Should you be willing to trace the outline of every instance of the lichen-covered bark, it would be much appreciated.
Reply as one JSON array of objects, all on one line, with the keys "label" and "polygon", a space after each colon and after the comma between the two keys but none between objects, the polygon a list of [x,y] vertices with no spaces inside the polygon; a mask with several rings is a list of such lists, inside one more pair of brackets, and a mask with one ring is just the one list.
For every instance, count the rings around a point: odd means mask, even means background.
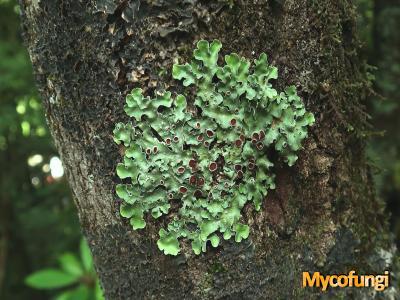
[{"label": "lichen-covered bark", "polygon": [[[324,273],[345,273],[354,268],[360,273],[377,272],[392,268],[392,250],[382,206],[374,195],[371,179],[364,156],[363,132],[367,120],[362,101],[368,89],[361,64],[358,60],[354,10],[351,1],[341,0],[232,1],[166,0],[117,1],[107,0],[76,1],[54,0],[22,0],[22,17],[25,36],[55,143],[62,157],[75,198],[84,233],[88,238],[107,299],[286,299],[317,298],[322,294],[318,289],[301,289],[301,271],[320,271]],[[184,61],[190,56],[195,42],[201,38],[209,40],[216,38],[222,40],[224,53],[236,52],[248,58],[254,58],[262,52],[268,53],[270,60],[279,70],[278,87],[295,84],[308,109],[314,113],[316,121],[294,168],[289,168],[276,160],[277,189],[265,199],[261,213],[256,213],[250,206],[245,208],[244,221],[252,226],[249,239],[243,243],[228,242],[199,256],[193,255],[190,250],[177,257],[164,256],[155,243],[161,225],[149,219],[146,229],[134,232],[119,215],[114,188],[118,180],[115,174],[115,165],[122,157],[112,139],[114,123],[127,120],[123,111],[124,97],[132,87],[142,87],[147,92],[165,88],[180,90],[169,74],[174,60]],[[358,298],[373,291],[363,289],[330,290],[325,296],[336,293]],[[386,297],[397,292],[392,289],[376,297]]]}]

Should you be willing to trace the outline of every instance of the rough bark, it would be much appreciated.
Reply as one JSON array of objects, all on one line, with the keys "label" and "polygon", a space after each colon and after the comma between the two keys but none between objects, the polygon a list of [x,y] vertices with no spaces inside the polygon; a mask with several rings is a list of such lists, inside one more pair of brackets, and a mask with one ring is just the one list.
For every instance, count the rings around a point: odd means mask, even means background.
[{"label": "rough bark", "polygon": [[[320,271],[324,273],[346,273],[352,268],[360,272],[380,272],[392,266],[392,251],[382,205],[374,195],[373,186],[364,155],[363,131],[366,121],[363,102],[366,92],[366,80],[357,56],[358,43],[355,37],[355,12],[351,1],[342,0],[230,1],[171,0],[123,1],[102,0],[80,1],[44,0],[21,0],[25,36],[52,134],[65,166],[75,199],[82,226],[94,254],[96,266],[108,299],[279,299],[316,298],[321,295],[319,289],[301,289],[301,271]],[[160,75],[162,70],[170,70],[174,59],[179,58],[182,62],[190,56],[195,42],[201,38],[222,40],[224,53],[236,52],[250,59],[265,51],[279,70],[278,86],[296,85],[308,109],[316,115],[316,122],[294,168],[289,168],[276,161],[277,189],[265,199],[261,213],[254,212],[250,206],[245,209],[244,221],[251,225],[250,239],[243,243],[225,242],[215,250],[197,257],[189,251],[177,257],[164,256],[157,248],[155,241],[161,224],[148,219],[146,230],[134,231],[119,216],[114,187],[118,181],[114,167],[121,157],[111,137],[115,122],[127,120],[123,111],[124,97],[132,87],[142,87],[148,92],[163,88],[179,89],[169,75]],[[327,295],[338,293],[357,298],[372,291],[343,289],[330,291]]]}]

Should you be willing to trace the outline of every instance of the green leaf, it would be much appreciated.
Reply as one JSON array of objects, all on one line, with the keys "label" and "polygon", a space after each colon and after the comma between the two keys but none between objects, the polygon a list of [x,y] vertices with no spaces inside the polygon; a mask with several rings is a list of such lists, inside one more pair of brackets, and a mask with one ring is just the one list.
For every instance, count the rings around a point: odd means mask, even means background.
[{"label": "green leaf", "polygon": [[55,300],[90,300],[90,296],[91,292],[89,288],[82,284],[76,288],[72,290],[69,290],[57,296]]},{"label": "green leaf", "polygon": [[89,247],[88,244],[84,238],[82,238],[80,244],[80,253],[83,266],[86,271],[90,271],[93,270],[93,260],[91,252]]},{"label": "green leaf", "polygon": [[72,291],[68,290],[64,292],[60,294],[58,294],[55,298],[55,300],[72,300],[71,297]]},{"label": "green leaf", "polygon": [[30,275],[25,279],[25,283],[29,286],[33,288],[40,289],[54,289],[68,286],[75,283],[79,280],[79,276],[74,275],[66,273],[62,271],[55,269],[44,269],[34,273]]},{"label": "green leaf", "polygon": [[95,300],[104,300],[105,298],[104,299],[104,294],[99,281],[97,278],[95,288]]},{"label": "green leaf", "polygon": [[65,272],[78,277],[82,275],[84,271],[83,270],[82,266],[77,257],[71,253],[66,253],[59,257],[59,261],[62,268]]}]

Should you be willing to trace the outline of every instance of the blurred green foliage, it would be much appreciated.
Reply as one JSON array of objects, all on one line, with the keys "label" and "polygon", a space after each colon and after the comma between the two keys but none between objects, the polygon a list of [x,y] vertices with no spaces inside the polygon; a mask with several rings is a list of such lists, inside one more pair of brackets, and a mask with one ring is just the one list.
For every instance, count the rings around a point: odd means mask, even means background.
[{"label": "blurred green foliage", "polygon": [[102,292],[99,281],[95,272],[91,253],[86,240],[82,238],[80,245],[80,258],[69,252],[62,254],[59,258],[60,269],[55,269],[51,268],[47,269],[42,269],[31,274],[25,279],[25,283],[29,286],[36,289],[61,290],[59,289],[65,288],[57,295],[56,300],[104,300],[103,292]]},{"label": "blurred green foliage", "polygon": [[0,3],[0,299],[46,299],[55,294],[51,291],[47,292],[35,292],[24,284],[24,277],[33,271],[49,265],[56,265],[59,255],[66,251],[76,249],[81,235],[73,202],[64,177],[54,178],[50,166],[50,159],[58,156],[54,148],[46,125],[43,112],[34,83],[31,66],[26,49],[22,43],[18,11],[15,1],[1,1]]},{"label": "blurred green foliage", "polygon": [[362,56],[370,66],[370,71],[375,79],[373,83],[374,94],[368,100],[368,110],[372,117],[371,120],[375,133],[372,137],[368,146],[368,153],[374,174],[377,191],[387,204],[387,211],[391,213],[391,226],[400,247],[400,136],[399,132],[400,126],[400,75],[400,36],[398,32],[400,25],[400,2],[396,0],[358,0],[359,16],[359,31],[363,47]]},{"label": "blurred green foliage", "polygon": [[[44,267],[56,268],[59,264],[73,268],[72,260],[78,260],[71,253],[68,259],[63,253],[76,251],[81,237],[78,222],[70,193],[63,177],[51,176],[50,160],[58,155],[51,142],[38,95],[34,85],[32,71],[26,50],[22,43],[17,5],[15,0],[0,0],[0,299],[52,299],[60,292],[52,290],[38,291],[25,285],[24,280],[29,274]],[[400,2],[396,0],[357,0],[359,15],[358,33],[363,46],[361,54],[375,78],[373,85],[375,92],[368,100],[368,107],[376,133],[369,144],[368,152],[374,172],[379,194],[388,204],[388,209],[392,214],[392,227],[399,241],[400,234],[400,135],[398,131],[400,127],[400,84],[400,36],[398,32],[400,25]]]}]

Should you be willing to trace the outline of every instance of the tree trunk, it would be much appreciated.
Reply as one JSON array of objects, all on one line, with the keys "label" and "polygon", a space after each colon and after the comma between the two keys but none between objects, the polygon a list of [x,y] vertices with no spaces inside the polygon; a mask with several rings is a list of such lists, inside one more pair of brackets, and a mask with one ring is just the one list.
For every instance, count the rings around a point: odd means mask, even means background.
[{"label": "tree trunk", "polygon": [[[357,55],[358,44],[355,35],[355,10],[350,0],[284,1],[242,1],[160,0],[124,1],[100,0],[82,1],[48,0],[21,0],[22,17],[25,36],[52,134],[65,166],[84,232],[89,242],[107,299],[280,299],[317,298],[321,293],[320,289],[301,288],[302,271],[319,271],[325,274],[346,273],[353,269],[361,273],[380,272],[391,268],[393,253],[382,204],[374,195],[373,185],[364,154],[364,132],[367,116],[362,102],[367,92],[367,82]],[[251,229],[249,240],[239,243],[225,241],[217,248],[199,256],[188,252],[175,257],[164,255],[156,246],[160,224],[149,218],[145,229],[135,232],[119,215],[114,186],[119,180],[114,171],[121,156],[111,136],[115,123],[127,120],[123,107],[126,94],[134,87],[143,87],[146,93],[167,86],[176,90],[178,83],[169,76],[174,59],[187,62],[196,41],[202,39],[220,39],[223,45],[223,54],[235,52],[248,58],[254,58],[264,51],[279,70],[278,87],[295,84],[309,111],[314,113],[316,120],[297,162],[292,168],[277,163],[276,190],[267,196],[259,213],[246,209],[245,220]],[[371,289],[331,289],[328,294],[350,295],[356,298],[371,293]],[[160,75],[162,70],[167,70],[168,75]]]}]

